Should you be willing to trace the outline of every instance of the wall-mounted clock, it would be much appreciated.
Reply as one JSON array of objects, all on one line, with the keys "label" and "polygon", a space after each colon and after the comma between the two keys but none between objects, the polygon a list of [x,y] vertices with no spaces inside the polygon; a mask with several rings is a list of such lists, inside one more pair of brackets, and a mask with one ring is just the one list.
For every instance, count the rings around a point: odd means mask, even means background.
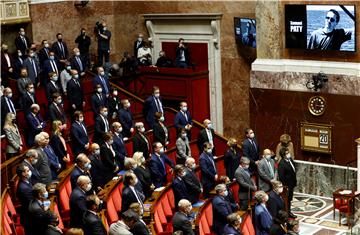
[{"label": "wall-mounted clock", "polygon": [[308,102],[308,108],[311,114],[315,116],[319,116],[323,114],[324,114],[326,107],[326,102],[324,97],[320,96],[314,96],[310,98]]}]

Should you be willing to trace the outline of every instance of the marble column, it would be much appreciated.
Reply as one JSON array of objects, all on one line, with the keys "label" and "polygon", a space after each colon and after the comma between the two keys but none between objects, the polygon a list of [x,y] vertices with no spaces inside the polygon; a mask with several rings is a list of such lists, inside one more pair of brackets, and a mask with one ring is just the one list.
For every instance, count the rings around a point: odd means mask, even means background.
[{"label": "marble column", "polygon": [[264,59],[281,59],[282,37],[282,19],[284,15],[283,10],[281,6],[280,0],[275,0],[271,1],[267,0],[258,0],[256,4],[256,14],[257,40],[256,38],[257,46],[257,58]]}]

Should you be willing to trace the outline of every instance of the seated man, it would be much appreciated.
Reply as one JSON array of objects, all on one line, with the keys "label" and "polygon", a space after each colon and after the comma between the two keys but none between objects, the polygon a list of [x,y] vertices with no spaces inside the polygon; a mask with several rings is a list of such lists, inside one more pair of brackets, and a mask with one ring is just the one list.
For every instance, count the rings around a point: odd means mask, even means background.
[{"label": "seated man", "polygon": [[166,56],[164,51],[160,51],[159,54],[159,58],[157,59],[156,66],[159,67],[174,67],[172,60],[170,58]]},{"label": "seated man", "polygon": [[167,158],[169,157],[164,154],[164,149],[163,145],[159,142],[155,142],[153,145],[153,154],[151,155],[150,164],[150,168],[152,180],[156,188],[162,187],[162,186],[166,185],[167,179],[167,175],[165,163],[166,164],[173,169],[174,165],[174,164],[171,159]]},{"label": "seated man", "polygon": [[224,198],[227,196],[228,192],[225,184],[218,184],[215,188],[216,194],[217,194],[213,199],[212,203],[213,211],[213,229],[217,235],[223,235],[223,231],[225,226],[227,223],[226,219],[228,215],[229,215],[234,212],[232,209],[230,203]]},{"label": "seated man", "polygon": [[192,207],[191,203],[187,200],[186,199],[182,199],[178,202],[177,207],[178,205],[178,210],[174,215],[172,220],[173,224],[173,230],[176,231],[181,231],[185,235],[193,235],[195,234],[193,230],[192,229],[192,224],[188,216],[191,215],[192,211]]}]

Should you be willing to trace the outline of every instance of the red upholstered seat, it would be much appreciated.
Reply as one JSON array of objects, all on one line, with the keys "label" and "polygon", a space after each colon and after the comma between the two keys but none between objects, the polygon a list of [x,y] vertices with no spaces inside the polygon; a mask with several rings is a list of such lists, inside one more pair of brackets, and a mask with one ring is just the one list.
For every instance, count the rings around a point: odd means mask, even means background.
[{"label": "red upholstered seat", "polygon": [[212,205],[210,202],[205,209],[204,211],[206,216],[207,222],[210,228],[212,227],[213,221],[212,206]]},{"label": "red upholstered seat", "polygon": [[239,184],[237,183],[232,183],[230,187],[233,193],[233,194],[235,201],[235,202],[239,202],[238,194],[239,188]]},{"label": "red upholstered seat", "polygon": [[132,140],[128,140],[130,141],[126,141],[125,145],[127,152],[128,156],[131,157],[132,157],[133,153],[134,155],[133,150],[133,144]]},{"label": "red upholstered seat", "polygon": [[171,219],[173,215],[173,212],[170,205],[167,194],[166,194],[160,199],[161,203],[161,204],[163,208],[165,216],[169,219]]},{"label": "red upholstered seat", "polygon": [[113,200],[115,209],[117,212],[121,211],[121,204],[122,200],[121,199],[121,195],[118,189],[114,189],[110,196],[112,199]]},{"label": "red upholstered seat", "polygon": [[175,209],[175,203],[174,194],[172,189],[169,189],[167,193],[167,197],[172,210],[174,211]]},{"label": "red upholstered seat", "polygon": [[17,115],[17,121],[19,129],[19,130],[23,130],[27,128],[27,124],[24,112],[23,110],[17,110],[16,117]]},{"label": "red upholstered seat", "polygon": [[2,216],[2,226],[4,233],[4,235],[11,235],[16,233],[18,235],[24,235],[24,230],[21,224],[20,223],[20,218],[16,211],[9,193],[8,193],[6,189],[3,196],[1,216]]},{"label": "red upholstered seat", "polygon": [[64,226],[62,218],[59,212],[58,206],[56,202],[54,204],[53,211],[56,215],[57,213],[57,215],[59,219],[59,223],[58,227],[61,229],[64,229]]},{"label": "red upholstered seat", "polygon": [[201,211],[199,219],[199,234],[204,235],[210,235],[214,234],[211,230],[213,217],[212,214],[212,206],[211,202],[208,202]]},{"label": "red upholstered seat", "polygon": [[246,215],[243,222],[241,228],[241,232],[242,230],[243,235],[255,235],[255,230],[253,225],[252,222],[251,216],[249,215],[250,214]]},{"label": "red upholstered seat", "polygon": [[119,220],[118,214],[115,207],[114,202],[112,197],[109,197],[107,200],[107,216],[109,224],[111,224]]},{"label": "red upholstered seat", "polygon": [[61,215],[63,220],[67,222],[70,220],[70,197],[72,190],[70,179],[70,175],[69,175],[64,179],[64,183],[59,187],[59,200],[61,209],[60,212]]}]

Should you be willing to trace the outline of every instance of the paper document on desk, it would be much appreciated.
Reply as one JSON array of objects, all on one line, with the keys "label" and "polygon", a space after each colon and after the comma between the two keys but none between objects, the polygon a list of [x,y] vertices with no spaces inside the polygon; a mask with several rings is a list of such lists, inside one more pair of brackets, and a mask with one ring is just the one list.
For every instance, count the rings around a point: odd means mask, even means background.
[{"label": "paper document on desk", "polygon": [[120,178],[117,176],[115,176],[111,179],[114,180],[118,180]]},{"label": "paper document on desk", "polygon": [[348,194],[351,194],[353,192],[350,190],[343,190],[338,193],[342,195]]},{"label": "paper document on desk", "polygon": [[158,192],[159,192],[163,190],[164,189],[166,188],[164,187],[160,187],[158,188],[157,188],[153,191]]}]

